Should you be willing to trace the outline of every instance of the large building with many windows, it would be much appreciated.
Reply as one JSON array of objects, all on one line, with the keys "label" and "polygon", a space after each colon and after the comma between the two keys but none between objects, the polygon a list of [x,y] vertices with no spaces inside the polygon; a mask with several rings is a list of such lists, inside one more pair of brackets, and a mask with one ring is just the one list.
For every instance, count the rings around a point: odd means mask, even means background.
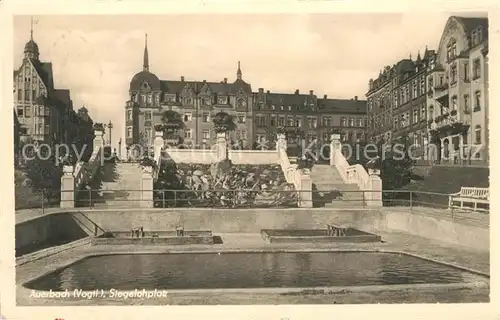
[{"label": "large building with many windows", "polygon": [[481,163],[488,163],[489,156],[488,151],[488,48],[488,18],[478,18],[450,17],[444,29],[434,61],[428,68],[427,80],[429,89],[427,97],[427,105],[429,124],[429,138],[432,143],[438,146],[437,162],[454,164]]},{"label": "large building with many windows", "polygon": [[13,72],[14,111],[16,122],[15,139],[19,139],[21,142],[31,140],[52,145],[59,143],[72,144],[83,129],[92,132],[92,121],[85,108],[75,112],[69,89],[55,89],[51,62],[42,62],[39,58],[39,47],[33,39],[33,31],[31,31],[31,38],[26,44],[24,50],[24,56],[21,66]]},{"label": "large building with many windows", "polygon": [[366,115],[366,101],[355,98],[349,99],[330,99],[326,96],[318,98],[311,89],[308,93],[300,93],[298,89],[293,93],[277,93],[259,88],[257,92],[253,92],[250,84],[244,81],[239,61],[234,83],[226,79],[216,82],[187,80],[182,77],[178,80],[161,80],[149,70],[149,56],[146,39],[143,61],[143,70],[135,75],[130,82],[129,97],[125,107],[126,125],[125,137],[128,147],[135,144],[152,145],[153,139],[154,125],[161,122],[162,115],[167,110],[177,111],[182,117],[185,127],[181,132],[185,145],[200,148],[207,148],[214,144],[216,138],[211,118],[221,110],[233,116],[237,127],[230,135],[231,140],[241,142],[243,147],[250,148],[257,142],[270,141],[275,139],[276,128],[281,126],[298,127],[304,131],[306,140],[327,141],[333,129],[342,130],[344,140],[365,139]]},{"label": "large building with many windows", "polygon": [[405,137],[413,145],[435,148],[436,152],[430,152],[426,160],[432,163],[455,164],[470,164],[487,163],[489,158],[488,148],[488,18],[469,18],[453,16],[449,18],[442,35],[437,51],[426,50],[423,56],[418,55],[416,60],[404,59],[392,66],[385,67],[378,77],[369,81],[369,90],[367,94],[368,114],[368,135],[371,140],[393,141],[400,137]]},{"label": "large building with many windows", "polygon": [[391,67],[387,66],[380,73],[377,79],[369,81],[369,90],[367,94],[368,114],[368,134],[373,141],[389,141],[404,137],[413,145],[424,145],[427,140],[426,105],[426,73],[430,60],[434,58],[434,51],[426,49],[422,57],[419,52],[416,59],[403,59]]}]

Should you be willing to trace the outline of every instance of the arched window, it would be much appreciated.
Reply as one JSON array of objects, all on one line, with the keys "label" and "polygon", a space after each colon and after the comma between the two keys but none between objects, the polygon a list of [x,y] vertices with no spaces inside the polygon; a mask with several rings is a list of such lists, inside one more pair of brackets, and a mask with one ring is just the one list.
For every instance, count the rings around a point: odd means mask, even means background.
[{"label": "arched window", "polygon": [[481,144],[481,127],[480,125],[476,125],[475,130],[475,144]]}]

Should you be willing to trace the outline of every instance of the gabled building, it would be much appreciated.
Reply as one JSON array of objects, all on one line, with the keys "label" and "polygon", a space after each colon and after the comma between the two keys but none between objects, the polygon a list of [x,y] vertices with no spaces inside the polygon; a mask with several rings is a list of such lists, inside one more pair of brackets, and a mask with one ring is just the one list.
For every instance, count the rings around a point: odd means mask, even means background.
[{"label": "gabled building", "polygon": [[39,47],[33,39],[33,31],[32,29],[30,39],[26,44],[24,50],[24,56],[21,66],[13,72],[14,92],[14,111],[19,122],[19,134],[22,141],[30,139],[52,145],[56,143],[62,143],[66,142],[66,130],[71,127],[68,121],[69,113],[72,109],[72,105],[69,90],[59,90],[54,88],[54,82],[51,62],[42,62],[39,58]]},{"label": "gabled building", "polygon": [[207,148],[214,143],[216,137],[211,119],[217,113],[223,111],[233,116],[236,121],[237,127],[230,137],[233,141],[242,140],[245,146],[251,144],[252,130],[252,115],[253,97],[251,85],[243,80],[243,76],[239,61],[235,82],[228,82],[227,77],[222,81],[216,82],[193,80],[187,80],[183,76],[178,80],[160,80],[149,68],[149,57],[146,38],[143,61],[143,70],[135,75],[130,82],[129,99],[126,103],[126,143],[129,147],[134,144],[144,145],[152,145],[154,125],[161,122],[161,117],[165,111],[170,110],[178,112],[183,118],[185,128],[180,132],[184,139],[184,144],[192,147]]},{"label": "gabled building", "polygon": [[489,162],[488,121],[488,18],[470,18],[453,16],[448,19],[440,40],[438,50],[435,55],[433,63],[429,65],[427,79],[429,90],[427,97],[429,128],[429,140],[439,148],[435,161],[440,163],[457,164],[464,164],[473,163],[484,164]]},{"label": "gabled building", "polygon": [[153,140],[154,124],[161,122],[162,115],[167,109],[180,113],[186,126],[182,133],[184,140],[184,144],[188,146],[206,148],[215,143],[215,134],[211,118],[217,113],[223,111],[233,116],[236,121],[237,128],[231,133],[230,140],[242,142],[243,147],[250,148],[257,142],[271,141],[275,139],[277,126],[299,127],[303,130],[308,141],[327,141],[331,132],[336,128],[344,130],[346,139],[354,139],[363,138],[366,124],[366,101],[354,99],[318,99],[313,90],[301,94],[298,89],[293,93],[277,93],[259,88],[257,92],[253,92],[250,84],[243,80],[243,75],[239,61],[235,82],[228,82],[227,78],[219,82],[188,80],[183,77],[178,80],[161,80],[149,70],[149,55],[146,41],[143,60],[143,70],[135,75],[130,82],[129,97],[125,107],[126,125],[126,142],[128,146],[136,144],[145,145],[152,145]]}]

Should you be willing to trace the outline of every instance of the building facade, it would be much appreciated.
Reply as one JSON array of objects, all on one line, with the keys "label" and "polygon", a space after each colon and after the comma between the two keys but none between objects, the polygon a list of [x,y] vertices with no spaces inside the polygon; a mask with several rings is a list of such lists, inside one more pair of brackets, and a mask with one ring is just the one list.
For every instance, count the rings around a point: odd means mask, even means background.
[{"label": "building facade", "polygon": [[447,22],[437,50],[426,50],[423,56],[418,55],[416,60],[404,59],[392,66],[386,66],[376,79],[370,79],[367,95],[368,117],[367,133],[371,141],[392,141],[404,136],[411,145],[424,147],[427,151],[425,162],[463,165],[475,163],[483,164],[489,162],[488,145],[488,23],[487,18],[466,18],[452,16]]},{"label": "building facade", "polygon": [[429,93],[427,97],[427,104],[429,124],[429,138],[432,144],[436,145],[439,151],[436,156],[436,161],[440,163],[457,164],[467,164],[471,163],[484,164],[489,162],[488,141],[488,74],[487,66],[488,60],[488,18],[474,18],[450,17],[444,29],[434,61],[428,68],[427,82],[429,87]]},{"label": "building facade", "polygon": [[369,90],[367,94],[369,124],[368,131],[371,139],[377,141],[383,140],[385,141],[398,140],[404,137],[406,142],[414,146],[422,146],[427,143],[426,102],[427,89],[426,84],[426,69],[430,60],[434,56],[434,51],[426,50],[422,58],[419,52],[416,59],[403,59],[391,67],[385,67],[378,78],[369,82]]},{"label": "building facade", "polygon": [[54,88],[54,81],[52,69],[52,63],[39,61],[39,47],[33,39],[33,31],[31,31],[31,38],[26,44],[24,50],[24,56],[21,66],[13,72],[14,113],[17,124],[16,135],[20,142],[36,141],[50,145],[65,143],[70,145],[76,138],[82,124],[86,128],[93,122],[88,116],[83,121],[74,110],[69,90]]},{"label": "building facade", "polygon": [[125,134],[127,146],[135,145],[150,146],[153,140],[154,125],[161,122],[162,114],[168,110],[175,111],[181,115],[185,126],[180,132],[184,141],[184,145],[195,148],[207,148],[215,143],[216,136],[211,119],[219,112],[223,111],[231,115],[236,121],[237,128],[229,137],[234,141],[242,141],[246,145],[251,144],[253,121],[252,115],[253,97],[251,86],[243,80],[243,76],[239,62],[235,82],[228,82],[227,77],[222,81],[216,82],[188,80],[183,77],[178,80],[161,80],[149,70],[149,55],[146,41],[144,53],[143,71],[136,74],[131,80],[129,92],[129,99],[126,103],[125,113],[126,119],[126,130]]},{"label": "building facade", "polygon": [[146,41],[144,53],[143,71],[136,74],[132,79],[129,90],[129,99],[125,106],[126,129],[125,135],[127,145],[152,145],[154,124],[161,123],[162,114],[167,110],[177,111],[182,117],[185,125],[185,130],[180,130],[185,145],[198,148],[208,148],[215,143],[215,133],[211,119],[217,113],[223,111],[233,116],[238,127],[229,136],[233,142],[240,141],[244,148],[253,148],[256,143],[271,142],[275,139],[277,126],[300,127],[305,132],[305,138],[309,141],[317,140],[326,142],[333,129],[342,129],[345,139],[360,139],[365,137],[366,117],[366,101],[355,99],[328,99],[326,95],[320,100],[312,90],[304,94],[298,90],[294,93],[275,93],[259,88],[257,92],[252,92],[251,85],[244,81],[239,62],[235,82],[228,82],[227,78],[220,82],[196,81],[186,80],[182,76],[180,80],[161,80],[149,70],[149,55]]}]

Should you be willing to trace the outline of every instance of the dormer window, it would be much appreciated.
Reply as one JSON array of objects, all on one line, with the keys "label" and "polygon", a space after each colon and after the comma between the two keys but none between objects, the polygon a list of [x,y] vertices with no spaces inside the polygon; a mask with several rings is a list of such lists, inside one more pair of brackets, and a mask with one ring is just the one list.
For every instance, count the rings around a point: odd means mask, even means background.
[{"label": "dormer window", "polygon": [[227,102],[227,97],[223,96],[219,96],[221,97],[218,97],[218,104],[226,104]]}]

